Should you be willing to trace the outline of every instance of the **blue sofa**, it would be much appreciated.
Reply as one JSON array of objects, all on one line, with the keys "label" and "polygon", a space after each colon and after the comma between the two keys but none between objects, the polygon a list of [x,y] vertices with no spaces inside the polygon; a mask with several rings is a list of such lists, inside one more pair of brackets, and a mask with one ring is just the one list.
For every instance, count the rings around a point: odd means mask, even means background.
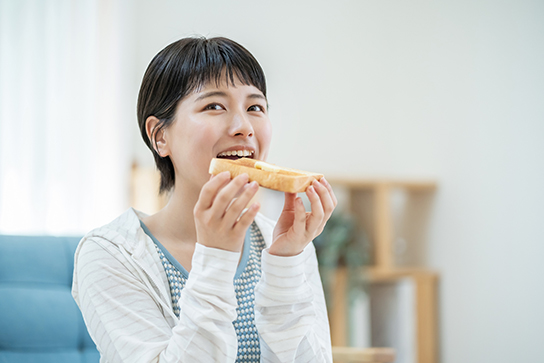
[{"label": "blue sofa", "polygon": [[73,257],[79,238],[73,237],[40,237],[0,235],[0,363],[98,363],[99,354],[87,331],[81,314],[71,295],[71,288],[73,268]]}]

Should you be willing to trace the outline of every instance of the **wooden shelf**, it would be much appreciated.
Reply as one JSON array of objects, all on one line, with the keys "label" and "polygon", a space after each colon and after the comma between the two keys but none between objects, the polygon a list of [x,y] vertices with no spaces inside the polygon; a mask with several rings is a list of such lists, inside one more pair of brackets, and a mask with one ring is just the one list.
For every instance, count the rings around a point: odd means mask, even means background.
[{"label": "wooden shelf", "polygon": [[395,359],[395,353],[393,349],[387,348],[363,348],[341,347],[334,346],[332,349],[334,363],[392,363]]},{"label": "wooden shelf", "polygon": [[375,282],[395,280],[406,277],[415,278],[431,278],[438,279],[438,273],[422,268],[398,268],[386,270],[374,267],[362,268],[361,272],[365,280],[371,282]]},{"label": "wooden shelf", "polygon": [[[327,177],[334,189],[342,189],[348,195],[342,207],[354,217],[360,226],[369,236],[373,252],[372,265],[359,271],[365,283],[378,285],[398,282],[408,279],[414,287],[413,298],[414,309],[412,318],[415,324],[415,362],[420,363],[436,363],[438,358],[437,296],[438,274],[417,264],[399,267],[395,254],[395,241],[398,230],[392,205],[393,193],[405,193],[410,201],[420,205],[410,210],[411,214],[407,222],[416,229],[425,229],[433,196],[438,184],[434,181],[366,179]],[[348,346],[348,313],[349,309],[347,299],[348,274],[346,268],[339,268],[336,272],[336,276],[333,291],[332,311],[330,312],[331,332],[333,345]],[[413,233],[413,240],[425,233]],[[418,221],[417,216],[421,217]]]},{"label": "wooden shelf", "polygon": [[418,362],[423,363],[435,363],[438,356],[437,348],[438,344],[437,316],[437,293],[438,275],[436,272],[423,269],[405,269],[391,270],[387,271],[373,268],[364,269],[363,276],[370,284],[397,280],[407,278],[413,281],[415,288],[415,308],[414,315],[416,326],[416,340],[417,344],[416,351]]},{"label": "wooden shelf", "polygon": [[[416,341],[415,351],[418,363],[433,363],[437,362],[438,353],[437,296],[438,274],[435,272],[417,268],[411,269],[387,270],[372,268],[363,268],[360,272],[364,281],[369,284],[377,284],[398,281],[402,279],[412,279],[415,289],[414,314]],[[339,268],[336,273],[334,292],[333,310],[330,315],[332,342],[334,346],[343,346],[348,344],[347,331],[348,313],[349,309],[347,299],[347,268]]]},{"label": "wooden shelf", "polygon": [[[340,206],[355,216],[361,228],[369,234],[374,251],[372,265],[379,268],[390,269],[396,267],[394,248],[394,235],[395,229],[392,202],[393,193],[401,191],[409,195],[412,200],[421,200],[426,203],[417,203],[421,206],[429,205],[429,197],[433,196],[437,187],[436,182],[431,181],[401,180],[368,180],[332,177],[328,179],[333,188],[346,190],[348,194],[346,205]],[[417,224],[423,222],[414,220],[416,216],[423,216],[429,211],[422,208],[412,211],[410,224]]]},{"label": "wooden shelf", "polygon": [[326,177],[330,184],[342,186],[357,190],[375,190],[382,187],[393,188],[400,188],[412,191],[432,191],[437,188],[437,184],[435,181],[405,180],[383,179],[360,179],[349,177],[333,177]]}]

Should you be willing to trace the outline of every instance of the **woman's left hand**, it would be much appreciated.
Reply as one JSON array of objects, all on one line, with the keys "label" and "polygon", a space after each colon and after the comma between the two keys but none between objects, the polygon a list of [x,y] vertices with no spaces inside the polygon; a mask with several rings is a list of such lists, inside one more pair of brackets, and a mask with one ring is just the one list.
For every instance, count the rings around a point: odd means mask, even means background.
[{"label": "woman's left hand", "polygon": [[269,250],[269,254],[281,256],[293,256],[301,253],[306,246],[316,237],[322,232],[326,223],[330,217],[337,204],[337,199],[329,183],[323,177],[319,182],[315,181],[307,188],[306,193],[311,205],[311,212],[306,212],[301,198],[297,197],[296,193],[285,193],[285,202],[283,210],[279,218],[273,233],[273,242]]}]

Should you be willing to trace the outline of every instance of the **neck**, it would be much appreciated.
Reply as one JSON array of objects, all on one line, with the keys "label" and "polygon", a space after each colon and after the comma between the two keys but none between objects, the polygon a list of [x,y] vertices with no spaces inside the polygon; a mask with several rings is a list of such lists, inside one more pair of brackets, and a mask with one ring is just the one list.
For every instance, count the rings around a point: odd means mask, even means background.
[{"label": "neck", "polygon": [[176,185],[169,201],[167,205],[156,214],[152,216],[154,224],[160,228],[161,234],[166,234],[169,239],[182,243],[195,244],[197,239],[195,223],[193,211],[199,196],[200,191],[193,188],[184,187],[183,185]]}]

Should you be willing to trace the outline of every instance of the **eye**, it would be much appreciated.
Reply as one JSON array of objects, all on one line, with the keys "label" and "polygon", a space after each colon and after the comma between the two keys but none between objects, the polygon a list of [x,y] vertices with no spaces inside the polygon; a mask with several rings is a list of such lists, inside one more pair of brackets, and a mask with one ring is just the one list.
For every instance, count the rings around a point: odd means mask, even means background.
[{"label": "eye", "polygon": [[217,111],[222,110],[224,109],[222,105],[216,103],[212,103],[206,106],[205,106],[204,110],[210,110]]},{"label": "eye", "polygon": [[257,105],[253,105],[248,108],[248,111],[265,112],[263,111],[265,110],[263,106],[256,104]]}]

